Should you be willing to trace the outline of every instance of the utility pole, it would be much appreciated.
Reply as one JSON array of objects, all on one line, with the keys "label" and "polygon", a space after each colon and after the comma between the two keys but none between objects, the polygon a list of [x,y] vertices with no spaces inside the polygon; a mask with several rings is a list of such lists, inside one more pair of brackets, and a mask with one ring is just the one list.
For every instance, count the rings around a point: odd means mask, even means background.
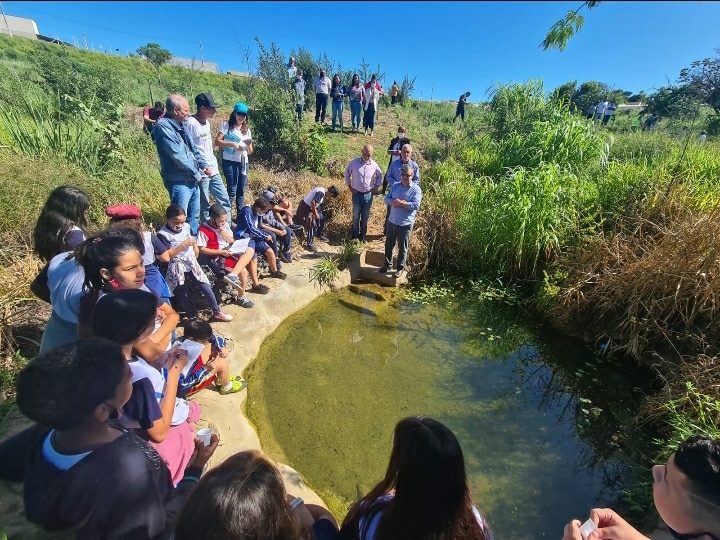
[{"label": "utility pole", "polygon": [[14,37],[8,23],[4,10],[2,7],[2,3],[0,1],[0,11],[2,14],[8,33],[10,37]]},{"label": "utility pole", "polygon": [[87,35],[83,34],[83,38],[85,47],[85,50],[88,50],[88,46],[86,36]]},{"label": "utility pole", "polygon": [[200,60],[201,70],[204,65],[203,55],[203,51],[202,42],[199,42],[200,52]]}]

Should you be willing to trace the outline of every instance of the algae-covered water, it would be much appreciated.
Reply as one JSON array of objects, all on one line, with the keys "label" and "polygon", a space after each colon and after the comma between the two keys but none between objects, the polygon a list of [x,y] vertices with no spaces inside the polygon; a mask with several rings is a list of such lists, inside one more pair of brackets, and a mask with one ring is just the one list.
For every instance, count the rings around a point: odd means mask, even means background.
[{"label": "algae-covered water", "polygon": [[589,508],[602,503],[603,484],[601,472],[586,465],[589,449],[578,437],[577,403],[561,383],[560,366],[593,366],[597,360],[591,350],[557,338],[543,337],[518,309],[502,304],[453,299],[426,306],[397,298],[379,302],[345,290],[325,295],[284,322],[263,344],[257,359],[247,372],[249,391],[246,409],[259,433],[265,452],[297,469],[341,519],[345,506],[365,494],[384,474],[391,447],[393,426],[402,417],[419,414],[432,416],[449,426],[461,442],[475,504],[488,516],[497,539],[558,538],[570,517],[587,516]]}]

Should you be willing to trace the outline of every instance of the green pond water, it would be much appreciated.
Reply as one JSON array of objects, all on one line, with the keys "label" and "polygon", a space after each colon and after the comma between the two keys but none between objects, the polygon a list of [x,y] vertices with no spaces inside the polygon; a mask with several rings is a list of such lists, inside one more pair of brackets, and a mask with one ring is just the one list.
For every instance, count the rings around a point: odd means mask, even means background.
[{"label": "green pond water", "polygon": [[[592,432],[588,424],[602,409],[587,410],[567,381],[574,380],[587,387],[609,384],[600,373],[608,371],[625,380],[632,374],[618,370],[598,370],[601,361],[590,349],[541,331],[516,308],[500,303],[468,301],[468,297],[442,300],[439,306],[414,303],[381,289],[371,289],[385,294],[387,301],[376,301],[345,290],[325,295],[285,321],[276,332],[265,341],[255,362],[248,368],[249,390],[246,411],[257,429],[265,452],[297,469],[341,519],[348,504],[369,491],[383,477],[391,448],[393,426],[404,416],[421,414],[434,417],[449,426],[462,444],[474,502],[487,515],[497,539],[560,538],[563,526],[571,517],[586,516],[591,507],[608,502],[613,493],[604,480],[606,463],[593,467],[595,453],[580,435]],[[632,392],[611,396],[615,407],[633,400]]]}]

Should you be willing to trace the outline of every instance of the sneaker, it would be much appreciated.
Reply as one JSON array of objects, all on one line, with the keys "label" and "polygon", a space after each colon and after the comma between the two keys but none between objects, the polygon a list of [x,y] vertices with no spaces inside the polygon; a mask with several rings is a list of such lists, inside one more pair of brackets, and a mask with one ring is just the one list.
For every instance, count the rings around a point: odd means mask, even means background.
[{"label": "sneaker", "polygon": [[233,377],[230,382],[231,387],[228,389],[222,386],[217,385],[218,391],[221,395],[226,395],[239,392],[246,388],[248,384],[245,380]]},{"label": "sneaker", "polygon": [[250,290],[250,292],[253,292],[259,294],[266,294],[269,292],[269,288],[266,285],[262,284],[258,284],[257,286],[253,285]]},{"label": "sneaker", "polygon": [[226,314],[222,312],[218,312],[213,314],[212,320],[214,321],[223,322],[229,322],[233,320],[233,316]]},{"label": "sneaker", "polygon": [[303,226],[298,224],[292,224],[288,226],[295,232],[302,230],[303,230]]},{"label": "sneaker", "polygon": [[378,271],[378,273],[385,274],[386,274],[389,272],[390,268],[387,266],[382,266]]},{"label": "sneaker", "polygon": [[270,272],[270,275],[271,277],[283,280],[287,278],[287,275],[283,272],[279,270],[278,270],[274,272]]},{"label": "sneaker", "polygon": [[320,235],[316,237],[321,241],[326,242],[330,242],[330,240],[327,236],[323,235]]},{"label": "sneaker", "polygon": [[306,250],[314,253],[318,251],[316,247],[312,244],[306,246]]},{"label": "sneaker", "polygon": [[396,278],[400,278],[405,274],[405,270],[403,269],[399,269],[394,273],[394,277]]},{"label": "sneaker", "polygon": [[238,276],[234,274],[231,273],[224,276],[223,280],[232,286],[241,291],[243,290],[243,288],[240,280]]},{"label": "sneaker", "polygon": [[280,258],[281,261],[285,263],[292,263],[293,261],[291,256],[290,255],[290,254],[281,253],[279,258]]},{"label": "sneaker", "polygon": [[250,299],[245,296],[243,296],[238,299],[238,303],[241,307],[246,308],[250,308],[254,307],[255,304]]}]

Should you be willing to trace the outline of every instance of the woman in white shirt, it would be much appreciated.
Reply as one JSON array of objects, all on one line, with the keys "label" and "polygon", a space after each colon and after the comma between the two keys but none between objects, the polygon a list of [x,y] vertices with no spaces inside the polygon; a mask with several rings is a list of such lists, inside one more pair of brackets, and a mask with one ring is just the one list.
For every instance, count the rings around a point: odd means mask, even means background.
[{"label": "woman in white shirt", "polygon": [[376,113],[379,100],[383,92],[374,74],[371,79],[365,86],[364,91],[364,118],[363,122],[364,126],[365,134],[370,130],[370,136],[372,137],[375,124]]},{"label": "woman in white shirt", "polygon": [[234,200],[238,214],[244,205],[244,191],[247,185],[248,159],[253,152],[253,144],[251,132],[248,126],[248,105],[239,101],[234,107],[227,122],[224,122],[215,138],[215,145],[223,149],[222,158],[222,167],[227,183],[227,189],[231,204]]}]

